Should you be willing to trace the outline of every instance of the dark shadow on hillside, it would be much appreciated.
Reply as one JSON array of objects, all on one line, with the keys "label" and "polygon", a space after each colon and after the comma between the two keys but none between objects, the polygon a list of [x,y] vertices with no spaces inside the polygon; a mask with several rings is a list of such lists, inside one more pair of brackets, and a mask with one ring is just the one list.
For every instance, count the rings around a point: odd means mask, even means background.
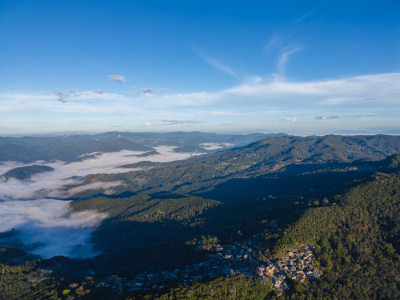
[{"label": "dark shadow on hillside", "polygon": [[[238,201],[244,201],[248,199],[259,199],[274,197],[280,197],[300,195],[314,196],[319,194],[326,193],[341,189],[347,183],[351,181],[368,175],[376,170],[373,168],[366,168],[359,171],[326,171],[314,172],[322,167],[307,166],[303,167],[294,165],[289,167],[284,171],[280,173],[272,173],[268,175],[252,178],[234,178],[209,188],[202,188],[189,193],[193,195],[216,200],[226,203]],[[344,168],[343,164],[340,168]]]},{"label": "dark shadow on hillside", "polygon": [[158,192],[150,194],[148,195],[151,196],[152,198],[161,199],[179,199],[187,197],[188,196],[180,194],[176,194],[166,191],[160,191],[162,192]]},{"label": "dark shadow on hillside", "polygon": [[222,244],[226,244],[250,238],[253,234],[263,232],[267,220],[277,219],[280,226],[296,219],[302,211],[301,207],[293,208],[292,199],[281,199],[280,201],[250,200],[246,202],[231,203],[208,209],[202,214],[194,219],[181,221],[171,220],[164,220],[160,222],[143,222],[118,220],[118,218],[106,220],[93,234],[92,239],[97,249],[103,250],[103,254],[97,257],[79,262],[79,267],[94,270],[96,274],[117,274],[131,278],[141,272],[157,272],[165,270],[171,270],[205,260],[208,253],[196,251],[193,245],[189,245],[187,242],[199,237],[210,235],[217,236]]},{"label": "dark shadow on hillside", "polygon": [[113,221],[106,221],[95,231],[92,238],[97,248],[102,250],[103,254],[85,262],[98,273],[111,274],[117,274],[129,277],[133,275],[144,271],[153,272],[181,267],[187,264],[190,264],[205,258],[204,254],[195,252],[193,247],[185,244],[186,241],[191,239],[195,234],[194,228],[186,226],[179,222],[171,220],[166,220],[162,222],[151,222],[123,221],[119,222]]}]

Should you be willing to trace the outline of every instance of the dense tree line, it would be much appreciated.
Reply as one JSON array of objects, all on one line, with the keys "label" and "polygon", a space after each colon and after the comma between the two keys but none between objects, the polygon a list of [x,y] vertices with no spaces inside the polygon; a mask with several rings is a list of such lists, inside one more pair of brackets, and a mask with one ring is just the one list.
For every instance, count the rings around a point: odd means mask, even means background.
[{"label": "dense tree line", "polygon": [[233,299],[252,300],[264,299],[271,294],[270,283],[263,285],[259,280],[241,275],[233,275],[231,276],[221,277],[208,282],[198,282],[191,285],[172,289],[164,294],[153,294],[141,295],[138,297],[131,299],[144,299],[148,300],[153,299],[165,300],[184,299],[214,299],[223,300],[228,299],[235,300]]},{"label": "dense tree line", "polygon": [[[335,197],[333,205],[309,209],[294,225],[287,228],[283,236],[277,243],[273,251],[277,257],[287,249],[295,245],[308,242],[318,246],[316,252],[317,262],[324,271],[324,275],[318,280],[309,283],[307,290],[303,294],[309,297],[330,297],[342,299],[358,299],[375,298],[394,299],[400,297],[400,180],[400,174],[385,174],[381,173],[375,175],[367,182],[351,189],[346,194]],[[293,293],[293,297],[300,297],[300,294]]]}]

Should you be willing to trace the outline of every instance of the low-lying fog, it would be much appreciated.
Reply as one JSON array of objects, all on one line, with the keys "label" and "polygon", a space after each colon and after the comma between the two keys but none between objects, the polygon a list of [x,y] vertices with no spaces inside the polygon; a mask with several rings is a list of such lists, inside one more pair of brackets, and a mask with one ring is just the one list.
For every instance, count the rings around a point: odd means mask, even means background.
[{"label": "low-lying fog", "polygon": [[173,151],[175,147],[169,146],[161,146],[153,148],[159,153],[146,156],[139,156],[147,152],[139,151],[131,151],[125,150],[118,152],[90,154],[95,156],[81,161],[66,163],[61,161],[47,162],[42,161],[28,164],[9,162],[0,165],[0,176],[10,170],[19,167],[34,165],[44,165],[52,167],[53,171],[36,174],[28,180],[19,180],[14,178],[4,179],[0,179],[0,199],[4,200],[29,199],[44,198],[48,197],[57,198],[68,198],[79,192],[101,188],[105,189],[104,192],[112,194],[112,188],[122,184],[120,181],[103,183],[99,182],[70,189],[66,191],[62,187],[69,185],[76,185],[81,183],[81,178],[90,174],[99,174],[97,173],[112,174],[123,173],[131,171],[142,170],[142,168],[121,168],[122,165],[137,163],[142,161],[161,162],[168,162],[187,159],[201,153],[178,153]]},{"label": "low-lying fog", "polygon": [[37,254],[44,258],[49,258],[58,255],[66,256],[74,258],[85,258],[100,254],[93,249],[93,246],[89,243],[90,234],[101,222],[107,215],[103,213],[98,213],[93,211],[73,212],[68,201],[49,199],[37,199],[39,200],[17,201],[6,201],[0,202],[0,232],[12,232],[9,234],[0,235],[0,244],[7,245],[21,246],[30,253]]},{"label": "low-lying fog", "polygon": [[42,198],[63,198],[70,197],[79,192],[101,188],[107,193],[112,193],[114,187],[121,185],[119,181],[103,183],[99,182],[75,187],[65,190],[65,186],[81,184],[81,178],[88,175],[101,173],[110,174],[123,173],[135,170],[140,170],[140,168],[122,168],[121,166],[145,161],[158,162],[168,162],[187,159],[201,153],[174,153],[174,147],[168,146],[160,146],[153,149],[159,152],[146,156],[139,156],[147,152],[123,150],[119,152],[90,154],[91,158],[76,162],[66,163],[61,161],[45,162],[41,161],[29,164],[7,162],[0,165],[0,176],[13,168],[34,165],[44,165],[52,167],[53,171],[33,175],[29,180],[20,180],[13,178],[5,179],[0,177],[0,245],[14,245],[23,244],[25,249],[29,252],[45,258],[60,255],[76,258],[87,258],[98,254],[89,242],[90,234],[107,215],[91,211],[81,212],[72,212],[70,201]]},{"label": "low-lying fog", "polygon": [[203,143],[198,145],[202,146],[201,147],[207,150],[215,150],[220,149],[226,147],[233,147],[234,145],[235,144],[227,143]]}]

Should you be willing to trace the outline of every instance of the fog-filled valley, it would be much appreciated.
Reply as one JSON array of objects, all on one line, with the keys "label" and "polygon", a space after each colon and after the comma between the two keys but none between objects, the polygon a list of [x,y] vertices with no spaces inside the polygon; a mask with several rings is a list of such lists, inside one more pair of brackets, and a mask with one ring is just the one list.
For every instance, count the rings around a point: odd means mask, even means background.
[{"label": "fog-filled valley", "polygon": [[97,254],[89,242],[89,234],[108,216],[94,211],[77,212],[73,212],[68,201],[49,199],[34,199],[36,200],[16,201],[4,201],[0,202],[0,217],[1,221],[0,228],[0,244],[5,245],[10,245],[21,248],[32,254],[36,254],[44,258],[50,258],[56,256],[63,256],[75,258],[84,258],[93,256]]},{"label": "fog-filled valley", "polygon": [[[90,174],[116,174],[147,169],[152,167],[131,167],[141,162],[161,163],[187,159],[194,156],[200,155],[212,150],[234,146],[229,143],[209,143],[189,145],[189,147],[196,148],[196,152],[175,152],[176,146],[161,145],[153,147],[138,144],[135,146],[149,151],[135,151],[123,149],[130,147],[121,142],[121,135],[117,134],[113,145],[121,143],[117,152],[96,152],[79,154],[70,161],[57,160],[24,162],[25,156],[14,156],[15,161],[4,161],[5,156],[1,156],[3,161],[0,165],[0,234],[0,244],[19,247],[32,254],[36,254],[44,258],[50,258],[54,256],[64,256],[74,258],[84,258],[93,256],[101,252],[94,250],[90,240],[90,233],[107,217],[107,213],[99,213],[93,210],[81,212],[73,212],[70,202],[64,200],[86,191],[112,195],[116,192],[114,188],[118,187],[124,191],[124,183],[118,180],[109,182],[95,182],[87,184],[82,184],[82,178]],[[13,139],[22,147],[34,143],[35,138],[30,138],[28,142],[22,142],[18,139]],[[43,170],[39,167],[48,168]]]},{"label": "fog-filled valley", "polygon": [[[92,174],[117,174],[137,170],[135,171],[146,169],[138,167],[127,167],[126,165],[138,163],[143,161],[156,162],[166,162],[186,159],[196,155],[202,154],[201,152],[195,153],[174,152],[174,147],[170,146],[159,146],[154,148],[154,153],[146,154],[148,152],[124,150],[118,152],[98,153],[100,152],[84,154],[83,159],[71,162],[56,161],[50,162],[41,161],[30,164],[24,164],[12,162],[6,162],[1,165],[1,171],[3,175],[0,182],[0,197],[5,200],[22,199],[30,199],[44,197],[50,197],[65,198],[72,197],[77,193],[87,190],[102,190],[106,193],[113,193],[112,188],[124,183],[117,181],[104,183],[100,184],[96,183],[84,185],[80,185],[82,177]],[[49,166],[52,170],[31,175],[28,179],[22,180],[18,177],[18,173],[14,176],[10,176],[10,171],[24,171],[22,169],[33,165],[36,166]]]},{"label": "fog-filled valley", "polygon": [[[306,288],[316,295],[321,292],[313,280],[328,282],[325,276],[333,271],[328,262],[335,259],[322,251],[325,241],[315,233],[312,238],[305,236],[299,226],[309,226],[308,214],[317,214],[314,219],[319,222],[324,210],[331,209],[331,217],[343,212],[339,209],[353,209],[350,204],[340,198],[373,185],[379,176],[387,176],[389,181],[396,182],[399,170],[400,137],[388,135],[299,137],[284,135],[255,135],[221,136],[221,142],[216,141],[217,136],[213,134],[206,140],[207,134],[196,133],[155,134],[160,141],[133,140],[134,133],[119,133],[105,134],[117,147],[109,151],[78,152],[64,161],[53,155],[47,160],[26,160],[26,154],[13,155],[14,160],[0,159],[0,261],[9,278],[2,283],[1,292],[6,293],[7,287],[12,286],[19,266],[24,263],[30,280],[45,280],[41,294],[60,293],[74,282],[87,291],[87,297],[133,297],[155,299],[175,287],[180,294],[189,289],[197,293],[216,285],[219,279],[224,281],[223,285],[242,285],[246,290],[256,289],[259,293],[296,295],[295,286]],[[280,262],[285,252],[301,240],[300,245],[309,243],[318,262],[309,261],[305,281],[290,281],[299,271],[288,274]],[[385,250],[397,256],[396,232],[383,233]],[[43,143],[42,136],[7,139],[22,147]],[[20,291],[31,297],[36,289],[24,283]],[[131,136],[130,141],[145,150],[132,150],[131,143],[121,142],[125,136]],[[259,270],[273,265],[278,270],[272,276]],[[297,256],[302,257],[311,252],[297,248]],[[48,137],[49,144],[59,143],[60,137]],[[390,215],[376,217],[378,221],[386,217],[397,223],[397,219]],[[83,137],[94,142],[101,135]],[[389,278],[386,271],[378,268],[384,278]],[[396,194],[397,185],[391,183],[392,193]],[[355,263],[359,258],[345,258]],[[318,228],[325,231],[325,225],[321,223]],[[75,288],[74,295],[79,297],[79,291]],[[334,268],[342,268],[341,262]],[[77,135],[73,139],[84,138]]]}]

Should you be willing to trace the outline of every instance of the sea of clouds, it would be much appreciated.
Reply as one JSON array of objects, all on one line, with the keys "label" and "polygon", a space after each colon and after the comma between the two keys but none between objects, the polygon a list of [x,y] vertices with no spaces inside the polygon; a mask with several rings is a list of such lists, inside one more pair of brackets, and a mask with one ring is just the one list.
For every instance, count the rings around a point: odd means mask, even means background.
[{"label": "sea of clouds", "polygon": [[[123,150],[119,152],[107,153],[91,153],[91,158],[80,161],[67,163],[60,161],[47,162],[41,161],[28,164],[13,162],[6,162],[0,165],[0,176],[10,170],[19,167],[34,165],[44,165],[52,167],[53,171],[36,174],[28,180],[18,180],[14,178],[6,179],[0,179],[0,245],[12,245],[22,247],[32,254],[36,254],[44,258],[48,258],[59,255],[75,258],[88,258],[99,254],[90,242],[90,235],[108,215],[94,211],[73,212],[69,201],[59,199],[70,197],[86,190],[95,190],[100,188],[106,193],[113,194],[113,188],[123,183],[119,181],[109,182],[97,182],[79,186],[83,177],[92,174],[112,174],[123,173],[141,169],[139,168],[125,168],[120,166],[146,161],[159,162],[167,162],[187,159],[201,153],[176,153],[173,146],[161,146],[153,148],[158,152],[147,156],[139,156],[145,152]],[[74,187],[68,189],[64,187],[74,185]]]},{"label": "sea of clouds", "polygon": [[48,258],[60,255],[75,258],[87,258],[99,254],[90,242],[90,234],[107,216],[107,214],[91,211],[73,212],[70,205],[70,201],[66,201],[53,199],[36,199],[38,200],[12,201],[4,201],[0,202],[0,232],[7,232],[12,231],[10,235],[0,238],[0,244],[7,245],[20,246],[32,254],[36,254],[44,258]]},{"label": "sea of clouds", "polygon": [[201,147],[207,150],[215,150],[220,149],[226,147],[233,147],[234,145],[235,144],[227,143],[202,143],[198,145],[202,146]]},{"label": "sea of clouds", "polygon": [[[122,184],[120,181],[108,182],[98,182],[79,186],[83,177],[92,174],[114,174],[132,171],[142,170],[142,168],[125,168],[120,166],[136,163],[143,161],[160,162],[168,162],[187,159],[201,153],[180,153],[174,152],[174,146],[158,146],[153,149],[158,152],[145,157],[139,156],[147,152],[125,150],[117,152],[105,153],[90,153],[91,158],[80,161],[66,163],[61,161],[47,162],[40,161],[28,164],[13,162],[7,162],[0,165],[0,176],[13,168],[34,165],[44,165],[52,167],[55,170],[37,174],[28,180],[19,180],[14,178],[4,179],[0,179],[0,199],[5,200],[36,199],[49,197],[56,198],[65,198],[72,197],[79,192],[101,188],[107,193],[112,194],[113,188]],[[79,185],[68,190],[63,189],[66,186],[72,186]]]}]

